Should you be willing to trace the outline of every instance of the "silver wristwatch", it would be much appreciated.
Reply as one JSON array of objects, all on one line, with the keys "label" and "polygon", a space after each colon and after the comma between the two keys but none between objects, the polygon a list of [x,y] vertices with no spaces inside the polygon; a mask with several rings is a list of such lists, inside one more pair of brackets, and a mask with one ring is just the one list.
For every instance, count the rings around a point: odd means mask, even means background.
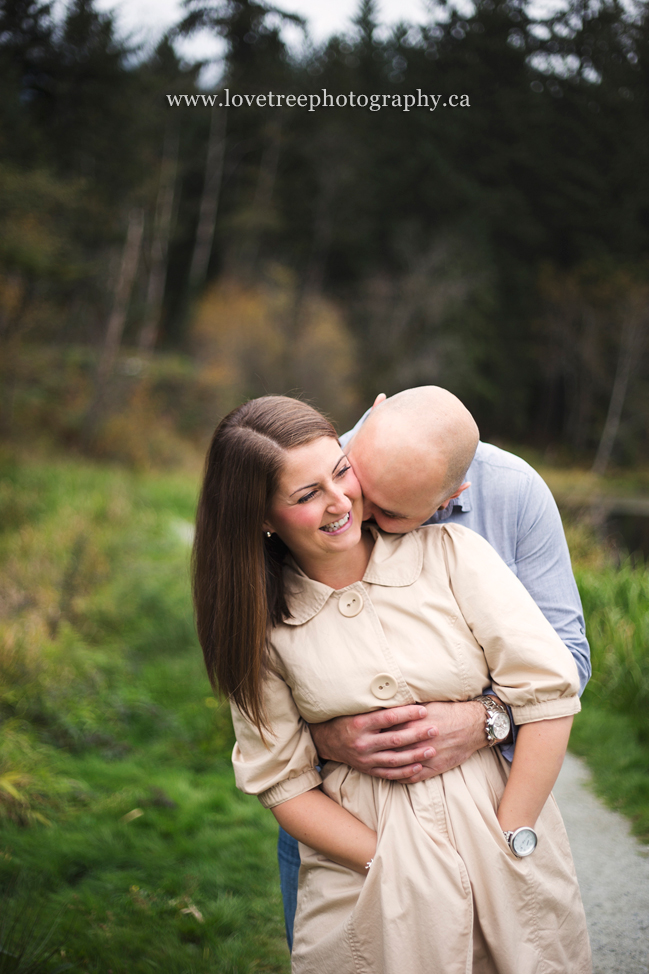
[{"label": "silver wristwatch", "polygon": [[475,701],[482,703],[487,712],[485,727],[487,741],[487,745],[491,747],[502,742],[509,736],[511,728],[510,718],[506,708],[498,699],[490,695],[485,694],[475,698]]},{"label": "silver wristwatch", "polygon": [[520,859],[530,855],[535,851],[538,842],[538,838],[534,829],[530,827],[521,827],[515,830],[502,832],[513,855]]}]

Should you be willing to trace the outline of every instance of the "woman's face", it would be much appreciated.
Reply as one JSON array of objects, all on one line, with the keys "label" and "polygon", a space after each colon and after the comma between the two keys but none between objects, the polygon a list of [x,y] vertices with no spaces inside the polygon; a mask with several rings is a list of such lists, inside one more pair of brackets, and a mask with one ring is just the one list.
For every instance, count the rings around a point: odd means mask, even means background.
[{"label": "woman's face", "polygon": [[263,529],[276,532],[288,547],[302,568],[308,565],[352,548],[360,542],[363,511],[362,492],[358,481],[337,440],[331,437],[321,437],[312,442],[286,451],[286,459],[280,476],[278,489],[271,503],[269,515]]}]

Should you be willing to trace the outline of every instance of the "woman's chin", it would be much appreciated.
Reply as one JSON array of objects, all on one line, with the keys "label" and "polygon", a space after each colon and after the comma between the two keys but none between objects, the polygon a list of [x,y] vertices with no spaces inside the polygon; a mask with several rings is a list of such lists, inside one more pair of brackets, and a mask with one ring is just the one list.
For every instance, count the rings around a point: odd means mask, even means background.
[{"label": "woman's chin", "polygon": [[361,525],[357,524],[347,532],[331,539],[325,543],[329,552],[343,554],[351,551],[361,543],[362,539]]}]

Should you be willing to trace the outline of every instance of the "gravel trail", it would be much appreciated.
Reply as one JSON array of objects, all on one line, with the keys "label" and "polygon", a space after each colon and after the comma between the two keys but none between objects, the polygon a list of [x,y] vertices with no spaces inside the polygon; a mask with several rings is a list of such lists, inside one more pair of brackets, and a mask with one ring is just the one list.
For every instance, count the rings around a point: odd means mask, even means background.
[{"label": "gravel trail", "polygon": [[649,848],[640,844],[630,835],[628,822],[623,816],[605,807],[589,789],[590,774],[582,761],[568,753],[554,792],[564,819],[569,836],[587,917],[593,953],[593,974],[649,974]]}]

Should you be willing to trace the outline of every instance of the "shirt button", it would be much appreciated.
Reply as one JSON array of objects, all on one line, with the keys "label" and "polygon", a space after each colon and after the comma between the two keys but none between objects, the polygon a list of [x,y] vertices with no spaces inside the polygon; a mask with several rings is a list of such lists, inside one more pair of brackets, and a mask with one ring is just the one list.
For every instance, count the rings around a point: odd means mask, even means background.
[{"label": "shirt button", "polygon": [[340,597],[338,605],[340,613],[346,617],[353,617],[359,614],[363,607],[363,600],[361,594],[356,591],[350,591]]},{"label": "shirt button", "polygon": [[382,673],[375,677],[370,684],[370,688],[373,695],[379,699],[384,700],[391,699],[397,693],[398,687],[396,679],[389,674]]}]

